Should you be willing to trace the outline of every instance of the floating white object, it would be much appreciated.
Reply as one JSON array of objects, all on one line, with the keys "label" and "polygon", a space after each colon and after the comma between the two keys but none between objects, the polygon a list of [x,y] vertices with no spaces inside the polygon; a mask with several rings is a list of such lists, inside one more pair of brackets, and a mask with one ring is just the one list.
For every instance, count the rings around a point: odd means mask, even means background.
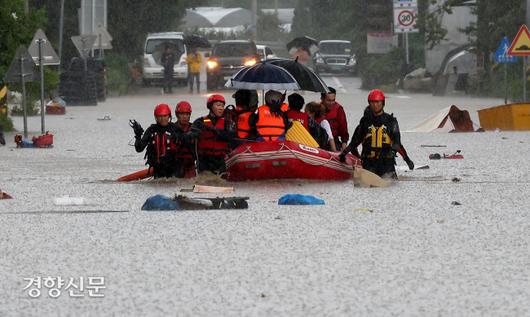
[{"label": "floating white object", "polygon": [[85,199],[82,197],[71,197],[67,195],[66,196],[54,198],[54,204],[57,205],[62,206],[75,205],[73,206],[85,205]]}]

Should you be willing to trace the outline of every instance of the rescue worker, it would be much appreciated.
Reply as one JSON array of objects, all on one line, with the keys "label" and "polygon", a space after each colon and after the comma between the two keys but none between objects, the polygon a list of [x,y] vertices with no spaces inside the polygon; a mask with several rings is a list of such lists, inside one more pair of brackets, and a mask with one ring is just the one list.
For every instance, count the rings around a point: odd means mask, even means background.
[{"label": "rescue worker", "polygon": [[166,104],[158,104],[154,110],[154,115],[156,122],[149,127],[145,131],[136,120],[131,120],[130,124],[134,131],[136,140],[135,143],[135,148],[137,152],[141,152],[146,149],[145,159],[147,159],[146,164],[153,169],[153,174],[155,178],[166,177],[172,177],[175,173],[175,141],[178,137],[173,124],[170,124],[171,118],[171,108]]},{"label": "rescue worker", "polygon": [[396,118],[391,114],[384,112],[385,100],[384,93],[378,89],[373,89],[368,96],[369,109],[361,119],[359,124],[356,128],[349,145],[340,154],[339,159],[344,163],[346,154],[351,152],[358,157],[357,147],[362,143],[362,152],[360,156],[363,168],[368,170],[382,177],[389,177],[397,179],[397,175],[395,169],[395,160],[396,152],[400,153],[410,169],[414,169],[414,164],[401,144],[399,127]]},{"label": "rescue worker", "polygon": [[301,111],[305,103],[304,99],[299,93],[294,93],[288,96],[288,105],[289,109],[286,113],[287,117],[290,122],[295,121],[299,121],[309,132],[308,121],[309,123],[309,118],[307,113]]},{"label": "rescue worker", "polygon": [[232,131],[229,130],[225,121],[224,114],[225,99],[222,95],[214,94],[209,97],[207,101],[207,107],[209,110],[209,114],[195,120],[192,126],[192,134],[197,140],[197,162],[198,172],[210,171],[216,174],[221,174],[226,171],[225,158],[226,154],[229,153],[229,143],[234,137]]},{"label": "rescue worker", "polygon": [[163,53],[161,56],[161,64],[164,69],[164,74],[163,93],[172,93],[172,83],[174,70],[175,58],[175,54],[167,44]]},{"label": "rescue worker", "polygon": [[330,93],[321,93],[321,102],[325,110],[324,114],[330,125],[336,145],[339,150],[346,148],[349,138],[348,128],[346,116],[344,109],[340,104],[336,102],[336,90],[332,87],[328,87]]},{"label": "rescue worker", "polygon": [[284,95],[278,91],[270,90],[265,95],[265,105],[260,106],[257,110],[257,114],[253,114],[250,119],[250,124],[256,131],[257,136],[256,140],[261,141],[270,141],[285,140],[285,134],[287,130],[291,125],[283,109],[287,108],[283,102],[284,100]]},{"label": "rescue worker", "polygon": [[232,97],[235,98],[236,105],[235,109],[237,116],[237,123],[236,127],[237,131],[237,137],[240,139],[255,139],[255,131],[251,128],[250,123],[250,119],[251,115],[255,113],[258,105],[258,96],[256,90],[251,90],[241,89],[236,91]]},{"label": "rescue worker", "polygon": [[190,103],[186,101],[182,101],[176,104],[175,114],[177,119],[175,123],[175,127],[177,134],[181,136],[176,143],[175,158],[175,176],[178,177],[186,177],[184,178],[194,177],[196,173],[195,171],[196,167],[195,162],[195,141],[189,133],[191,130],[191,124],[190,119],[192,111],[192,108]]}]

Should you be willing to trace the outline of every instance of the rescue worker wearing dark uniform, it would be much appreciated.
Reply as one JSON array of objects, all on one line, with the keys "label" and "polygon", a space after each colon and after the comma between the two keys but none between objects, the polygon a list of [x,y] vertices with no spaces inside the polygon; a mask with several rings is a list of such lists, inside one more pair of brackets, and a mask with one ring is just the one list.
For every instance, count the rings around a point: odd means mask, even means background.
[{"label": "rescue worker wearing dark uniform", "polygon": [[186,101],[182,101],[176,104],[175,114],[178,120],[174,123],[177,134],[181,136],[176,143],[175,160],[176,165],[175,168],[175,176],[180,178],[184,177],[187,178],[196,176],[195,155],[195,140],[190,136],[191,127],[190,116],[191,118],[192,109],[191,104]]},{"label": "rescue worker wearing dark uniform", "polygon": [[243,140],[248,139],[250,140],[255,139],[255,132],[250,125],[250,118],[255,112],[257,108],[258,104],[258,96],[256,90],[250,90],[242,89],[237,91],[236,91],[232,97],[235,98],[236,105],[235,109],[237,116],[237,138]]},{"label": "rescue worker wearing dark uniform", "polygon": [[285,140],[285,133],[292,123],[288,121],[288,119],[284,111],[288,109],[283,103],[284,99],[284,95],[278,91],[270,90],[265,95],[265,105],[260,106],[257,111],[257,114],[253,114],[250,119],[250,124],[256,131],[257,136],[256,140],[261,141],[272,141]]},{"label": "rescue worker wearing dark uniform", "polygon": [[365,114],[361,119],[359,124],[356,128],[350,143],[342,152],[339,158],[344,163],[346,154],[351,152],[358,157],[357,147],[362,143],[362,152],[360,156],[363,168],[372,172],[382,177],[389,177],[397,179],[397,175],[395,169],[395,160],[396,152],[400,153],[410,169],[414,169],[414,164],[407,154],[404,148],[401,144],[399,127],[396,118],[391,114],[384,113],[385,98],[384,93],[378,89],[373,89],[368,96],[369,110],[365,110]]},{"label": "rescue worker wearing dark uniform", "polygon": [[140,152],[146,149],[145,159],[147,159],[146,164],[153,169],[153,174],[155,178],[168,177],[173,177],[175,173],[175,141],[178,137],[173,124],[170,123],[171,119],[171,110],[167,104],[160,104],[155,107],[154,112],[156,123],[151,125],[145,131],[136,120],[131,120],[130,124],[134,131],[136,140],[135,143],[135,151]]},{"label": "rescue worker wearing dark uniform", "polygon": [[208,116],[201,117],[195,120],[192,126],[192,133],[197,140],[197,162],[198,172],[210,171],[216,174],[221,174],[226,171],[225,156],[230,152],[229,143],[234,137],[233,132],[228,128],[228,124],[225,120],[224,115],[225,98],[221,95],[215,94],[208,97],[207,105],[209,112]]}]

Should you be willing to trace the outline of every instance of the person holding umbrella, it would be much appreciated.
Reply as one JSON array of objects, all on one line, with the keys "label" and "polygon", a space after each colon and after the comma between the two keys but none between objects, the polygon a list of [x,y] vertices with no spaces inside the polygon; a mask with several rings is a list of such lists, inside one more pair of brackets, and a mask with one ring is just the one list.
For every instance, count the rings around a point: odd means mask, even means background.
[{"label": "person holding umbrella", "polygon": [[163,93],[172,93],[172,83],[174,70],[175,58],[175,54],[167,44],[161,57],[161,63],[164,69],[164,78]]},{"label": "person holding umbrella", "polygon": [[312,54],[318,50],[318,42],[316,39],[306,36],[298,37],[292,40],[286,45],[289,52],[293,58],[298,60],[298,62],[305,65],[309,63],[311,59]]}]

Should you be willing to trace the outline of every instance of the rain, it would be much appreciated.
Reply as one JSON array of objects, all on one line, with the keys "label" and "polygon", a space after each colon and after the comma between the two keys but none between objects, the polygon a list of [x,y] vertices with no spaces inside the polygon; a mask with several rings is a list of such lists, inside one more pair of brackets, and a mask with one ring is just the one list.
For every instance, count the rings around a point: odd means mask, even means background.
[{"label": "rain", "polygon": [[530,72],[530,1],[442,0],[279,0],[115,1],[99,0],[2,0],[0,19],[0,316],[114,315],[151,316],[390,316],[530,316],[529,268],[530,110],[528,83]]}]

